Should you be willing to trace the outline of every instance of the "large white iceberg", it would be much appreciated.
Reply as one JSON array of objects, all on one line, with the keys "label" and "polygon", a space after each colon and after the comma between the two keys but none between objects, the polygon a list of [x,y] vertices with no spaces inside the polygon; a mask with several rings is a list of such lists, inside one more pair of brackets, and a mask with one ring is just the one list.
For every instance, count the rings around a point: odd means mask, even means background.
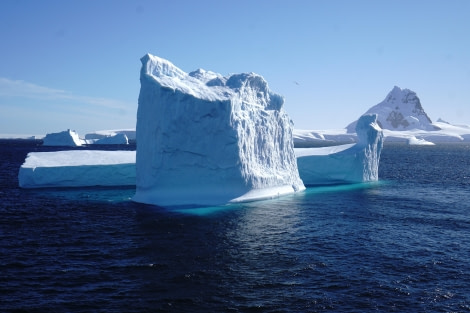
[{"label": "large white iceberg", "polygon": [[383,133],[377,122],[377,115],[373,114],[363,115],[357,122],[356,131],[359,141],[355,144],[348,144],[331,147],[317,148],[296,148],[297,162],[300,175],[305,185],[316,185],[342,183],[351,183],[377,181],[380,156],[383,145]]},{"label": "large white iceberg", "polygon": [[200,205],[244,201],[266,198],[291,193],[305,189],[298,172],[292,137],[292,123],[283,108],[283,98],[269,90],[267,83],[261,76],[253,73],[237,74],[225,77],[210,71],[198,70],[187,74],[166,60],[148,54],[142,58],[141,79],[136,132],[137,149],[136,164],[136,192],[134,201],[164,206],[194,204]]},{"label": "large white iceberg", "polygon": [[25,161],[20,168],[18,176],[19,186],[23,188],[62,187],[107,186],[127,186],[135,185],[135,151],[110,151],[88,150],[67,150],[69,151],[46,152],[29,152]]}]

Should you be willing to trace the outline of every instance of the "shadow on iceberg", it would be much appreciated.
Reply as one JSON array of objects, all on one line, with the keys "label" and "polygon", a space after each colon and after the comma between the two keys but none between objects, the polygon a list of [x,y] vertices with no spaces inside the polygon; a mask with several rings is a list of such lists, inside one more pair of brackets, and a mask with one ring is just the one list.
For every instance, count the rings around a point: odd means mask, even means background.
[{"label": "shadow on iceberg", "polygon": [[351,183],[369,182],[378,180],[378,171],[380,156],[383,145],[383,132],[377,123],[377,114],[369,114],[361,116],[356,126],[356,131],[358,138],[358,143],[330,147],[318,148],[296,148],[295,150],[299,172],[301,178],[306,186]]}]

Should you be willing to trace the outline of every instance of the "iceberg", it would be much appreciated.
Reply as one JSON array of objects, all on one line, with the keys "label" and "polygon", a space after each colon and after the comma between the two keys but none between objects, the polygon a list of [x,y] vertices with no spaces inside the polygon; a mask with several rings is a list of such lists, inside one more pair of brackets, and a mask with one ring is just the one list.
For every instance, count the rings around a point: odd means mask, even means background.
[{"label": "iceberg", "polygon": [[110,137],[114,137],[118,135],[125,135],[128,139],[128,141],[135,141],[135,128],[133,129],[129,129],[107,130],[102,130],[89,133],[86,134],[84,139],[88,142],[88,141],[92,142],[105,138]]},{"label": "iceberg", "polygon": [[305,185],[319,185],[343,183],[348,183],[369,182],[378,180],[378,171],[380,156],[383,145],[383,132],[377,123],[377,114],[365,114],[359,119],[356,125],[356,130],[358,141],[356,144],[350,144],[319,148],[295,148],[300,176]]},{"label": "iceberg", "polygon": [[263,77],[254,73],[235,74],[225,77],[216,73],[200,69],[187,74],[167,60],[148,54],[141,59],[142,65],[140,76],[141,86],[138,103],[136,134],[137,149],[136,156],[136,192],[133,201],[163,206],[186,205],[212,205],[269,198],[300,191],[305,189],[298,172],[292,137],[293,125],[283,108],[284,100],[281,96],[271,91]]},{"label": "iceberg", "polygon": [[56,133],[50,133],[46,135],[43,139],[43,145],[46,146],[71,146],[75,147],[77,146],[81,146],[83,142],[82,141],[79,137],[78,133],[72,130],[68,129],[68,130]]},{"label": "iceberg", "polygon": [[100,144],[101,145],[116,145],[129,144],[129,136],[135,139],[135,130],[102,131],[93,133],[86,134],[84,139],[80,138],[79,134],[75,131],[68,129],[68,130],[56,133],[51,133],[46,135],[43,139],[43,146],[65,146],[76,147],[84,145]]},{"label": "iceberg", "polygon": [[[24,163],[20,168],[18,177],[20,188],[65,187],[110,186],[136,186],[136,151],[68,150],[69,151],[45,152],[30,152]],[[360,140],[358,144],[349,144],[318,148],[295,148],[299,173],[305,185],[321,185],[337,183],[348,183],[374,181],[378,179],[378,172],[379,160],[382,147],[383,135],[377,124],[375,115],[367,115],[360,118],[357,129]],[[273,197],[284,190],[290,191],[276,186],[247,192],[241,200],[257,199]]]},{"label": "iceberg", "polygon": [[88,144],[96,144],[105,145],[118,144],[122,144],[126,145],[130,143],[129,142],[127,135],[123,133],[117,133],[117,134],[100,137],[99,139],[85,139],[84,141]]},{"label": "iceberg", "polygon": [[408,144],[411,145],[436,145],[432,142],[428,141],[424,139],[417,138],[413,136],[408,139]]},{"label": "iceberg", "polygon": [[94,143],[96,144],[129,144],[129,141],[127,136],[123,133],[118,133],[116,134],[111,136],[107,136],[103,138],[99,139]]},{"label": "iceberg", "polygon": [[89,150],[67,150],[69,151],[46,152],[29,152],[19,171],[18,178],[20,188],[65,187],[106,186],[130,186],[135,185],[135,151],[111,151]]}]

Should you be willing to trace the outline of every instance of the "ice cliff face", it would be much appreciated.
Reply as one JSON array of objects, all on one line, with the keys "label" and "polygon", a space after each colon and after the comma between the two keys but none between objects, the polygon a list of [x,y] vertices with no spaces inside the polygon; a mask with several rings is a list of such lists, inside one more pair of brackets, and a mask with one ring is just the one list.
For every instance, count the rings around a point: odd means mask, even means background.
[{"label": "ice cliff face", "polygon": [[168,61],[148,54],[142,58],[141,81],[136,132],[137,149],[136,164],[137,187],[134,200],[163,206],[193,204],[221,204],[229,202],[266,198],[301,190],[305,188],[299,177],[292,139],[292,123],[283,108],[283,98],[269,90],[267,83],[262,77],[254,73],[238,74],[225,77],[210,71],[198,70],[187,74]]},{"label": "ice cliff face", "polygon": [[362,166],[358,166],[354,169],[357,173],[357,177],[362,177],[362,181],[378,181],[378,171],[381,152],[383,145],[384,136],[381,128],[378,124],[378,117],[374,114],[368,114],[362,116],[358,121],[356,127],[356,131],[358,138],[358,142],[355,147],[363,153]]},{"label": "ice cliff face", "polygon": [[316,185],[342,183],[354,183],[376,181],[378,180],[378,170],[381,152],[383,145],[383,132],[377,123],[377,114],[365,114],[359,119],[355,130],[358,137],[358,143],[340,146],[321,148],[304,148],[294,149],[298,158],[298,166],[300,175],[303,181],[307,185]]},{"label": "ice cliff face", "polygon": [[[378,114],[378,123],[382,129],[395,130],[405,130],[418,129],[430,131],[431,130],[436,130],[436,127],[432,125],[432,122],[424,110],[416,93],[408,89],[402,89],[396,86],[395,86],[383,101],[369,109],[366,114]],[[357,121],[356,121],[347,126],[348,132],[354,132]]]}]

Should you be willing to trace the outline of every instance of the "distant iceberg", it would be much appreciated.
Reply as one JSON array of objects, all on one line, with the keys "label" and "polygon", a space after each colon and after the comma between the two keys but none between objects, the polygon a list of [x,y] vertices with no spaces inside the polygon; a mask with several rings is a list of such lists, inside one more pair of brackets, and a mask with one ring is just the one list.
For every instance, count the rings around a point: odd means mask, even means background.
[{"label": "distant iceberg", "polygon": [[96,144],[108,145],[113,144],[122,144],[126,145],[129,144],[129,141],[127,136],[125,135],[127,134],[119,133],[112,136],[108,136],[97,140],[95,143]]},{"label": "distant iceberg", "polygon": [[[122,139],[124,134],[128,141],[135,141],[136,136],[136,132],[135,128],[133,129],[125,129],[107,130],[93,131],[95,132],[88,133],[85,135],[84,140],[88,142],[97,142],[102,139],[109,138],[114,138],[114,137],[118,138],[121,137]],[[118,139],[116,142],[120,142]]]},{"label": "distant iceberg", "polygon": [[79,137],[78,133],[72,130],[68,129],[68,130],[56,133],[50,133],[46,135],[43,139],[43,145],[46,146],[70,146],[74,147],[81,146],[83,143],[81,139]]},{"label": "distant iceberg", "polygon": [[408,139],[408,144],[411,145],[435,145],[435,144],[431,142],[424,139],[420,139],[413,136]]},{"label": "distant iceberg", "polygon": [[295,148],[300,176],[305,185],[320,185],[342,183],[352,183],[378,181],[378,171],[381,151],[383,146],[383,133],[377,122],[377,114],[368,114],[361,117],[357,123],[356,128],[356,132],[358,136],[358,142],[355,144],[350,144],[321,148]]},{"label": "distant iceberg", "polygon": [[61,146],[76,147],[84,145],[98,144],[103,145],[125,145],[129,144],[129,140],[127,134],[130,134],[131,137],[135,139],[135,130],[111,131],[105,131],[87,134],[84,138],[80,138],[79,134],[75,131],[69,129],[61,132],[47,134],[43,139],[43,146]]},{"label": "distant iceberg", "polygon": [[87,144],[111,145],[125,145],[129,144],[129,140],[125,133],[118,133],[117,134],[104,136],[100,136],[99,138],[95,139],[84,139],[83,141]]}]

